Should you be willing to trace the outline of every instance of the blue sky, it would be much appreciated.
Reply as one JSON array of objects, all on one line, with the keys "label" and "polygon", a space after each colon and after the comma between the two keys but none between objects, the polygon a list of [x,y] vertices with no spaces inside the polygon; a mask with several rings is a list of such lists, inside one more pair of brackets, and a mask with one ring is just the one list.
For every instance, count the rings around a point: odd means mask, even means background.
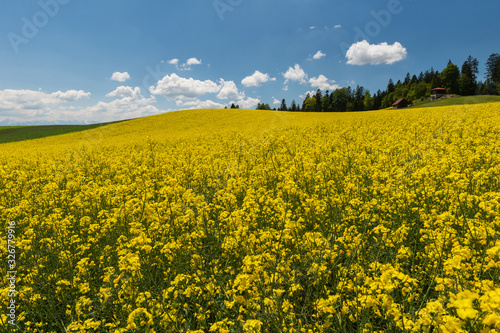
[{"label": "blue sky", "polygon": [[273,106],[284,97],[289,105],[293,99],[300,103],[307,91],[361,85],[373,92],[386,87],[389,78],[403,79],[408,71],[415,75],[432,67],[440,72],[450,59],[460,67],[470,54],[480,61],[480,79],[484,77],[485,63],[491,53],[500,53],[500,1],[491,1],[369,0],[352,1],[310,0],[183,0],[170,1],[87,0],[42,0],[38,1],[4,1],[0,13],[0,125],[64,123],[90,123],[132,118],[182,109],[205,107],[222,107],[234,102],[242,107],[255,108],[259,101]]}]

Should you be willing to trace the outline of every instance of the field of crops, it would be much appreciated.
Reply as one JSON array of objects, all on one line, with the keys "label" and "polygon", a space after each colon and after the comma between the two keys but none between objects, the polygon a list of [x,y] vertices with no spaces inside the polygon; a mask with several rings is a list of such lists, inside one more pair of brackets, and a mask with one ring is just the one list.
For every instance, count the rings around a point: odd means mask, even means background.
[{"label": "field of crops", "polygon": [[15,222],[16,264],[16,329],[8,324],[9,282],[2,278],[0,327],[11,332],[421,332],[500,332],[500,103],[354,113],[318,114],[241,110],[208,110],[182,111],[110,125],[88,131],[30,141],[0,145],[0,169],[1,255],[6,272],[10,221]]}]

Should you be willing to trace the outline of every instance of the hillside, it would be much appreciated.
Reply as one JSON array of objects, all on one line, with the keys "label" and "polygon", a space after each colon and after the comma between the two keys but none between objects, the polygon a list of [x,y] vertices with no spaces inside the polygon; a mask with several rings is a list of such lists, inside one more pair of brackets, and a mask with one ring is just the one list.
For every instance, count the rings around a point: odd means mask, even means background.
[{"label": "hillside", "polygon": [[[236,125],[240,122],[233,118],[248,119],[246,124],[250,124],[259,118],[265,120],[265,124],[259,123],[256,127],[264,125],[263,129],[269,124],[279,123],[283,121],[288,122],[297,115],[299,119],[303,119],[302,111],[298,113],[292,112],[282,112],[279,114],[267,111],[269,115],[264,115],[261,110],[186,110],[174,112],[175,116],[160,115],[155,118],[147,117],[145,123],[139,120],[136,126],[144,126],[136,129],[139,131],[152,131],[144,129],[147,127],[152,129],[156,127],[160,126],[172,134],[176,133],[182,136],[186,135],[186,130],[190,133],[203,133],[198,130],[206,127],[206,124],[201,124],[192,119],[188,119],[184,116],[188,115],[193,118],[199,118],[199,111],[205,116],[206,121],[211,122],[215,119],[215,125],[221,129],[231,129],[232,125]],[[3,143],[23,141],[76,132],[80,132],[113,124],[118,122],[87,125],[59,125],[25,126],[0,127],[0,144]],[[478,104],[496,102],[500,102],[500,96],[494,96],[487,95],[483,96],[470,96],[432,101],[416,102],[411,108],[421,108],[473,104]],[[148,123],[152,119],[159,122],[153,125]],[[119,129],[120,131],[129,132],[125,127]],[[219,117],[217,112],[224,112]],[[312,115],[310,121],[316,118]],[[307,112],[306,114],[310,115],[314,113]],[[113,127],[108,129],[113,132]]]},{"label": "hillside", "polygon": [[443,99],[432,101],[426,101],[422,102],[418,101],[414,102],[413,108],[431,107],[446,106],[461,105],[474,104],[478,104],[496,102],[500,102],[500,96],[488,95],[478,95],[476,96],[460,96],[455,98]]},{"label": "hillside", "polygon": [[[91,147],[100,146],[123,146],[131,144],[142,144],[151,140],[164,142],[171,141],[190,141],[203,137],[219,136],[223,134],[232,134],[247,137],[256,137],[264,132],[280,130],[284,127],[314,124],[323,121],[325,117],[320,114],[287,112],[278,112],[258,110],[233,109],[200,109],[171,112],[158,115],[121,122],[84,131],[55,136],[50,136],[27,142],[15,142],[2,145],[5,151],[9,147],[36,147],[37,153],[57,149],[67,150],[85,146]],[[325,118],[333,120],[345,118],[347,114]],[[27,149],[26,152],[33,151],[35,149]]]},{"label": "hillside", "polygon": [[[256,332],[426,332],[438,327],[440,331],[487,331],[499,323],[500,266],[500,103],[346,113],[302,113],[249,110],[192,110],[175,112],[122,122],[85,131],[0,145],[0,203],[4,222],[0,255],[7,259],[15,241],[15,262],[8,263],[15,272],[18,326],[8,332]],[[0,288],[8,290],[12,283],[3,278]],[[2,311],[0,325],[9,319]]]}]

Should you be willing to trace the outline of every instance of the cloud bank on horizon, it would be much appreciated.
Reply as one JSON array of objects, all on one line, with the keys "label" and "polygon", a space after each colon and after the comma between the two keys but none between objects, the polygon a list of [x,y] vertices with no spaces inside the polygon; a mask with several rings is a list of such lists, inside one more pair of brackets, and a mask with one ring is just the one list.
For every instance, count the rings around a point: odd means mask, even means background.
[{"label": "cloud bank on horizon", "polygon": [[[156,106],[159,97],[174,101],[176,106],[182,109],[211,108],[223,108],[234,103],[243,108],[254,108],[262,101],[257,97],[248,97],[245,92],[240,90],[234,81],[221,78],[217,82],[210,80],[201,80],[172,73],[164,76],[148,89],[122,85],[105,94],[105,98],[116,98],[111,101],[99,101],[93,106],[73,106],[69,104],[91,96],[91,92],[72,90],[49,93],[41,91],[5,89],[0,91],[0,125],[48,123],[102,122],[148,116],[174,110],[172,109],[161,109]],[[407,53],[400,43],[372,45],[362,41],[351,46],[346,55],[348,65],[366,65],[391,64],[404,59]],[[281,73],[283,80],[283,90],[287,90],[287,85],[293,82],[319,89],[331,91],[343,87],[321,73],[316,77],[310,77],[299,64],[289,67],[285,73]],[[277,78],[256,69],[253,74],[245,77],[241,80],[241,85],[245,88],[260,87],[267,83],[277,81]],[[180,60],[176,58],[165,61],[180,71],[191,70],[191,66],[202,64],[201,60],[193,57],[180,64]],[[128,72],[113,72],[110,77],[111,81],[122,83],[132,79]],[[322,51],[318,51],[312,58],[318,60],[327,56]],[[150,97],[144,97],[144,93],[149,93]],[[274,98],[274,105],[278,100]],[[60,121],[50,121],[56,119]]]}]

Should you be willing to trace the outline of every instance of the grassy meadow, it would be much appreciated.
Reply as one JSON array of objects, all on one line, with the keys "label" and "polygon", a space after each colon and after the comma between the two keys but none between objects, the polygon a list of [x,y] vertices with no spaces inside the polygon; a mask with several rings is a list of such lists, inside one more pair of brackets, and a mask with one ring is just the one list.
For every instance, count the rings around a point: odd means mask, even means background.
[{"label": "grassy meadow", "polygon": [[[7,259],[8,222],[15,221],[16,259],[16,330],[7,325],[8,317],[0,311],[0,327],[11,332],[442,332],[500,332],[500,103],[492,103],[350,113],[302,113],[249,110],[187,110],[127,121],[73,133],[0,145],[0,206],[2,216],[0,255]],[[0,287],[3,309],[8,305],[9,282],[4,278]]]},{"label": "grassy meadow", "polygon": [[428,100],[424,101],[414,101],[412,108],[430,107],[445,106],[463,105],[478,104],[487,103],[500,102],[500,96],[492,95],[475,95],[473,96],[459,96],[454,98],[450,98],[431,101]]},{"label": "grassy meadow", "polygon": [[0,143],[16,142],[20,141],[36,139],[51,136],[83,131],[107,125],[110,123],[100,123],[102,124],[78,125],[52,125],[30,126],[0,126]]}]

